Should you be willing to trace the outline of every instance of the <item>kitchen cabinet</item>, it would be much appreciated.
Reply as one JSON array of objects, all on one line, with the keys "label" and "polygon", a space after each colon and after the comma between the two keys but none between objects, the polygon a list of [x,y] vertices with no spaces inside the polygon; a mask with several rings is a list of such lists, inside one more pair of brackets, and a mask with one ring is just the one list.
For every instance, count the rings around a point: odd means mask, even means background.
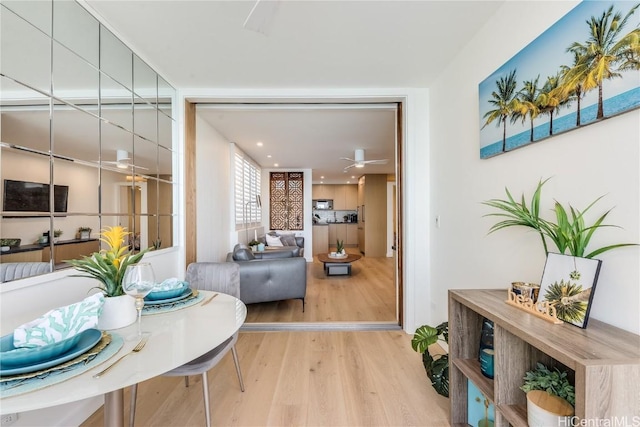
[{"label": "kitchen cabinet", "polygon": [[329,224],[328,227],[328,241],[330,245],[334,245],[336,244],[337,234],[337,225],[335,224]]},{"label": "kitchen cabinet", "polygon": [[324,184],[314,184],[312,187],[312,199],[325,199],[334,200],[334,185]]},{"label": "kitchen cabinet", "polygon": [[387,206],[386,208],[387,175],[383,174],[368,174],[360,177],[358,185],[358,198],[361,202],[358,211],[358,227],[362,229],[362,233],[358,233],[358,246],[361,252],[368,256],[377,257],[386,257]]},{"label": "kitchen cabinet", "polygon": [[354,184],[345,184],[345,202],[346,210],[351,210],[355,211],[357,208],[358,186]]},{"label": "kitchen cabinet", "polygon": [[333,191],[334,193],[333,197],[334,205],[334,210],[346,210],[346,190],[345,185],[334,185]]},{"label": "kitchen cabinet", "polygon": [[328,233],[329,227],[326,225],[314,225],[312,228],[312,238],[313,242],[312,249],[312,255],[316,255],[320,253],[329,253],[329,244]]},{"label": "kitchen cabinet", "polygon": [[358,249],[364,254],[365,252],[365,235],[363,226],[358,225],[357,232]]},{"label": "kitchen cabinet", "polygon": [[312,188],[312,199],[328,199],[333,200],[333,210],[351,210],[355,211],[357,207],[357,184],[339,184],[335,185],[329,184],[314,184]]},{"label": "kitchen cabinet", "polygon": [[[505,303],[507,296],[507,289],[491,290],[449,290],[449,306],[450,421],[452,426],[467,426],[467,380],[470,379],[495,407],[495,427],[527,425],[526,395],[519,389],[526,371],[534,369],[538,361],[549,367],[567,371],[575,386],[575,425],[585,425],[579,421],[625,419],[630,420],[640,415],[638,400],[640,393],[640,357],[639,336],[591,318],[587,329],[582,329],[566,323],[557,325],[545,321]],[[483,377],[477,360],[483,317],[494,322],[494,379]]]},{"label": "kitchen cabinet", "polygon": [[348,223],[350,224],[346,224],[346,234],[345,245],[352,247],[356,247],[358,244],[358,235],[357,233],[358,229],[358,225],[355,223]]},{"label": "kitchen cabinet", "polygon": [[337,240],[342,240],[345,245],[348,244],[347,237],[347,228],[348,224],[344,223],[340,224],[328,224],[329,230],[328,234],[329,238],[329,246],[335,246]]}]

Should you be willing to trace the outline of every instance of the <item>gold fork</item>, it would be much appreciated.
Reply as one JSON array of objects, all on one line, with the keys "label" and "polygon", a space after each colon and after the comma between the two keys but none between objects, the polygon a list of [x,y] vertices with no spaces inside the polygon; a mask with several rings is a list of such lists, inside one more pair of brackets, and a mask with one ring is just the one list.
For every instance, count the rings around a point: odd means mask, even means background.
[{"label": "gold fork", "polygon": [[148,337],[145,337],[141,339],[141,340],[129,353],[125,354],[118,359],[112,364],[100,372],[94,375],[93,378],[99,378],[112,368],[115,365],[120,361],[126,357],[134,353],[140,352],[144,347],[147,343]]},{"label": "gold fork", "polygon": [[214,298],[218,296],[218,293],[215,293],[202,303],[201,306],[204,306],[211,302]]}]

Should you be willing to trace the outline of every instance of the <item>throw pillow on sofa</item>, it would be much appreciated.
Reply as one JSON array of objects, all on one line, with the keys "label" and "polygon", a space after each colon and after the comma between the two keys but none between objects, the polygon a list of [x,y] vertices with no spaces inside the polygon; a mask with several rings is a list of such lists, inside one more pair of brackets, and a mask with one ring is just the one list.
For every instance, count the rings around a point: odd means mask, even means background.
[{"label": "throw pillow on sofa", "polygon": [[292,232],[288,234],[284,234],[280,235],[280,239],[283,245],[286,246],[297,246],[295,236]]},{"label": "throw pillow on sofa", "polygon": [[271,234],[266,234],[267,247],[268,246],[283,246],[283,244],[279,237],[275,237],[270,235]]}]

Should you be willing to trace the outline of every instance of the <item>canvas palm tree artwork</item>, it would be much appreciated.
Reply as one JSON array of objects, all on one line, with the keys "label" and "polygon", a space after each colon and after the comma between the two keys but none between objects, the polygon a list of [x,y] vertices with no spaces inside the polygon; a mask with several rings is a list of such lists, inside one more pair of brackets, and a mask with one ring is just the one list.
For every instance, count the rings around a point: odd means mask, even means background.
[{"label": "canvas palm tree artwork", "polygon": [[512,58],[479,85],[479,95],[481,120],[480,139],[480,157],[487,158],[548,138],[640,107],[640,4],[626,1],[583,1],[549,29]]}]

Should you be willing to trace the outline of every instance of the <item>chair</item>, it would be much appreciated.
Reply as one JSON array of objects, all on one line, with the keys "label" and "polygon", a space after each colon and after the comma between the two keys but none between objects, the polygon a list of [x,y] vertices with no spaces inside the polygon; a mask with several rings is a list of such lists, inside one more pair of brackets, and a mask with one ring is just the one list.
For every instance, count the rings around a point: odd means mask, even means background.
[{"label": "chair", "polygon": [[[192,288],[225,293],[240,298],[239,265],[232,263],[191,263],[187,269],[185,280],[189,282]],[[206,421],[207,427],[211,426],[207,372],[213,368],[231,349],[241,390],[244,392],[244,386],[235,344],[238,338],[237,332],[217,347],[192,361],[163,374],[163,376],[185,376],[185,386],[189,386],[188,375],[202,375],[202,380]],[[134,426],[137,392],[137,384],[133,384],[131,391],[130,427]]]},{"label": "chair", "polygon": [[32,276],[48,273],[51,271],[49,262],[9,262],[9,263],[0,263],[0,282],[5,282],[13,280],[16,280]]}]

